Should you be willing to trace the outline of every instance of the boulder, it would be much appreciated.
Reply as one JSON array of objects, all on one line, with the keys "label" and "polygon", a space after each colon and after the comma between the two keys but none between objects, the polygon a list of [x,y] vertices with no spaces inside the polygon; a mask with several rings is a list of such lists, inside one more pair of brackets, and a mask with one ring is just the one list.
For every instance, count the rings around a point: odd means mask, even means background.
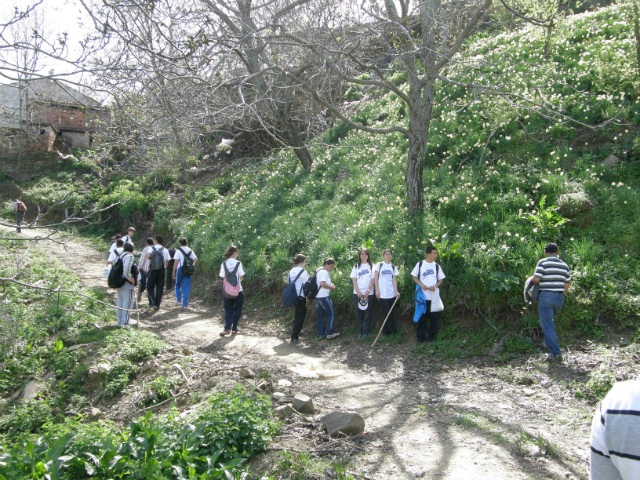
[{"label": "boulder", "polygon": [[294,414],[295,414],[295,410],[289,405],[285,405],[279,407],[274,410],[274,416],[279,419],[282,420]]},{"label": "boulder", "polygon": [[619,163],[620,163],[620,159],[615,155],[612,153],[607,156],[603,162],[603,164],[607,169],[611,169]]},{"label": "boulder", "polygon": [[293,407],[299,412],[305,414],[315,414],[315,409],[312,400],[309,396],[303,394],[297,393],[299,394],[294,395],[292,403]]},{"label": "boulder", "polygon": [[277,401],[281,398],[285,397],[286,396],[284,393],[280,392],[274,392],[272,395],[272,399],[275,401]]},{"label": "boulder", "polygon": [[44,383],[45,383],[49,385],[55,385],[56,383],[56,374],[53,372],[48,372],[43,378]]},{"label": "boulder", "polygon": [[111,367],[109,364],[102,363],[94,366],[88,369],[87,374],[89,382],[97,382],[102,381],[103,377],[103,373],[110,371]]},{"label": "boulder", "polygon": [[243,368],[239,370],[239,376],[242,378],[249,379],[253,379],[256,377],[255,376],[254,372],[247,368]]},{"label": "boulder", "polygon": [[36,380],[33,380],[27,384],[24,389],[22,395],[22,402],[28,403],[38,397],[38,396],[44,389],[44,385]]},{"label": "boulder", "polygon": [[321,420],[325,426],[329,435],[333,436],[339,433],[339,432],[349,436],[357,435],[363,433],[365,425],[364,420],[360,415],[354,412],[345,412],[335,411],[323,416]]},{"label": "boulder", "polygon": [[277,400],[277,403],[282,404],[287,404],[292,402],[293,398],[290,396],[283,396]]}]

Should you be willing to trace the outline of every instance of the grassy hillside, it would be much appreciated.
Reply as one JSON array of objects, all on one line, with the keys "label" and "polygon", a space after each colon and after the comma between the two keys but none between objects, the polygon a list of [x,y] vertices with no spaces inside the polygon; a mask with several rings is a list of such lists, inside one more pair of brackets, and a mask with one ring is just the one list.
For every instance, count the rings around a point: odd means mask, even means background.
[{"label": "grassy hillside", "polygon": [[[411,301],[414,286],[409,273],[430,243],[440,247],[440,262],[449,279],[444,285],[445,305],[460,304],[450,315],[469,314],[478,306],[487,317],[499,323],[515,321],[522,330],[537,323],[536,315],[522,305],[521,286],[526,274],[531,274],[545,243],[556,240],[575,277],[572,292],[557,321],[559,330],[599,334],[605,319],[636,326],[640,307],[638,278],[640,141],[637,136],[640,110],[630,7],[622,4],[569,18],[555,30],[548,59],[543,57],[544,31],[529,27],[514,33],[477,37],[467,47],[462,65],[454,74],[462,81],[505,83],[511,91],[535,97],[539,103],[562,107],[567,115],[589,126],[613,120],[597,131],[572,121],[549,120],[544,114],[512,106],[501,96],[481,97],[464,88],[441,85],[425,158],[425,211],[419,219],[407,216],[403,171],[408,143],[401,135],[378,136],[353,130],[339,122],[313,145],[314,168],[306,174],[290,152],[277,153],[256,165],[230,174],[194,192],[156,218],[158,223],[187,236],[200,257],[200,272],[215,278],[224,251],[231,242],[239,246],[250,289],[280,289],[293,253],[306,253],[310,269],[319,266],[323,257],[334,256],[338,265],[331,278],[338,288],[332,295],[336,303],[349,304],[351,292],[350,272],[361,244],[370,242],[375,261],[380,261],[382,248],[393,248],[400,271],[399,284],[404,302]],[[355,118],[364,124],[380,126],[407,119],[404,107],[393,93],[359,105]],[[602,161],[613,152],[622,162],[609,169]],[[181,209],[179,215],[170,214],[173,207]]]}]

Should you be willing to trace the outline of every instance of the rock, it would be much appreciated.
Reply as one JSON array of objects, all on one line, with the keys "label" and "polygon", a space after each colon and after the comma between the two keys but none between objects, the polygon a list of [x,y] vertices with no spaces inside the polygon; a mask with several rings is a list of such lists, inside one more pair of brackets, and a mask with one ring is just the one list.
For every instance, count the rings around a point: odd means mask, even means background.
[{"label": "rock", "polygon": [[26,385],[22,394],[22,402],[28,403],[38,397],[40,393],[44,390],[44,385],[35,380],[33,380]]},{"label": "rock", "polygon": [[534,384],[535,382],[532,378],[528,377],[524,377],[520,380],[520,384],[523,385],[529,386]]},{"label": "rock", "polygon": [[147,362],[141,366],[141,373],[144,374],[148,373],[154,370],[155,365],[151,362]]},{"label": "rock", "polygon": [[43,380],[46,384],[50,385],[54,385],[56,382],[56,374],[53,372],[48,372],[43,378]]},{"label": "rock", "polygon": [[194,176],[196,176],[198,173],[198,168],[196,167],[191,167],[189,170],[190,174]]},{"label": "rock", "polygon": [[277,401],[281,398],[285,397],[286,396],[284,393],[280,392],[274,392],[272,395],[272,399],[275,401]]},{"label": "rock", "polygon": [[525,396],[530,397],[534,395],[535,395],[536,392],[533,389],[525,388],[522,391],[522,392]]},{"label": "rock", "polygon": [[190,356],[194,354],[195,352],[192,350],[186,347],[183,347],[182,350],[182,354],[186,356]]},{"label": "rock", "polygon": [[210,377],[206,379],[205,378],[204,383],[208,389],[213,388],[217,383],[215,379],[216,378]]},{"label": "rock", "polygon": [[267,381],[266,380],[262,380],[256,387],[258,389],[263,391],[267,390],[269,385]]},{"label": "rock", "polygon": [[103,378],[103,374],[111,370],[111,365],[102,363],[94,366],[88,369],[87,373],[89,382],[100,382]]},{"label": "rock", "polygon": [[255,374],[249,369],[245,368],[243,368],[239,370],[239,376],[242,378],[249,379],[253,379],[255,378]]},{"label": "rock", "polygon": [[282,404],[287,404],[292,402],[293,398],[290,396],[284,396],[280,398],[279,398],[277,402],[277,403]]},{"label": "rock", "polygon": [[274,415],[277,418],[282,420],[294,414],[295,414],[295,410],[289,405],[285,405],[279,407],[274,410]]},{"label": "rock", "polygon": [[328,435],[333,436],[340,432],[349,436],[357,435],[363,433],[365,425],[364,420],[360,415],[354,412],[343,412],[335,411],[323,416],[321,420],[327,429]]},{"label": "rock", "polygon": [[540,457],[542,454],[542,452],[539,446],[535,445],[533,445],[529,447],[529,454],[533,457]]},{"label": "rock", "polygon": [[78,345],[74,345],[67,348],[68,351],[70,352],[78,350],[82,348],[86,347],[86,344],[80,344]]},{"label": "rock", "polygon": [[278,386],[281,387],[290,387],[292,386],[292,382],[290,380],[284,379],[280,379],[282,380],[278,380]]},{"label": "rock", "polygon": [[183,406],[189,403],[189,394],[185,394],[187,395],[182,395],[177,398],[176,401],[177,405],[179,406]]},{"label": "rock", "polygon": [[620,159],[615,155],[612,153],[607,156],[603,162],[603,164],[607,169],[611,169],[619,163],[620,163]]},{"label": "rock", "polygon": [[315,413],[315,409],[312,400],[309,396],[303,394],[297,393],[299,394],[294,395],[292,402],[293,407],[299,412],[305,414],[311,414]]},{"label": "rock", "polygon": [[99,408],[91,407],[89,411],[85,416],[86,420],[93,421],[97,420],[102,417],[102,412]]}]

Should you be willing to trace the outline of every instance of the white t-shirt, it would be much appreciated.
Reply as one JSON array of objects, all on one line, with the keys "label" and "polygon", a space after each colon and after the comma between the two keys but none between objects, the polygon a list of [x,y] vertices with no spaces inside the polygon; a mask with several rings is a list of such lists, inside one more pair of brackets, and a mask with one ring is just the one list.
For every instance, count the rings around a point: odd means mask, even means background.
[{"label": "white t-shirt", "polygon": [[[325,268],[320,268],[317,272],[316,278],[318,286],[320,286],[323,280],[327,285],[331,284],[329,273]],[[320,288],[315,298],[322,298],[329,297],[331,290],[327,288],[321,287]]]},{"label": "white t-shirt", "polygon": [[[224,265],[226,262],[227,270],[230,272],[232,272],[236,266],[237,263],[240,263],[240,264],[236,273],[237,277],[238,284],[240,288],[239,292],[244,290],[241,285],[240,277],[243,277],[245,274],[242,264],[235,258],[230,258],[221,264],[219,276],[222,278],[225,278],[225,272]],[[176,251],[176,255],[180,252]]]},{"label": "white t-shirt", "polygon": [[[177,263],[176,270],[182,266],[185,258],[181,251],[177,247],[174,255],[174,259]],[[197,257],[193,251],[189,247],[181,246],[180,248],[193,260],[197,260]],[[169,261],[169,255],[165,248],[166,255],[165,258]]]},{"label": "white t-shirt", "polygon": [[397,267],[394,265],[382,262],[375,265],[375,271],[379,272],[378,284],[380,289],[380,298],[383,299],[395,298],[395,291],[393,283],[393,277],[397,277],[399,273]]},{"label": "white t-shirt", "polygon": [[113,242],[109,249],[109,254],[111,254],[117,247],[117,243],[115,242]]},{"label": "white t-shirt", "polygon": [[[304,297],[304,292],[302,291],[304,283],[308,280],[308,275],[306,271],[304,271],[295,283],[297,292],[299,297]],[[289,283],[294,280],[303,268],[304,267],[295,267],[291,269],[288,275],[288,281]]]},{"label": "white t-shirt", "polygon": [[[365,290],[368,290],[371,284],[371,280],[373,279],[374,272],[374,268],[367,263],[362,263],[359,268],[356,263],[353,268],[350,277],[356,279],[358,287],[360,293],[364,294]],[[367,295],[372,295],[375,287],[371,287]],[[357,293],[354,287],[354,294],[358,294]]]},{"label": "white t-shirt", "polygon": [[[164,260],[168,262],[170,258],[167,248],[166,250],[162,245],[154,245],[149,247],[151,248],[146,252],[147,254],[151,254],[152,253],[152,249],[155,250],[160,250],[162,251]],[[194,255],[192,251],[190,257],[194,259],[195,259],[195,253]],[[181,247],[184,249],[188,254],[188,250],[185,249],[185,247]],[[143,250],[143,255],[145,252]],[[146,251],[146,246],[145,249]]]},{"label": "white t-shirt", "polygon": [[115,263],[118,257],[123,251],[123,247],[118,247],[111,251],[108,258],[108,262]]},{"label": "white t-shirt", "polygon": [[123,235],[125,236],[121,237],[121,240],[125,243],[130,242],[128,243],[133,243],[131,239],[128,235]]},{"label": "white t-shirt", "polygon": [[[422,262],[422,266],[419,272],[420,262],[417,263],[411,273],[412,276],[418,278],[422,283],[428,287],[435,286],[438,281],[444,279],[445,275],[441,266],[437,269],[436,268],[436,262],[428,263],[424,259]],[[431,301],[433,292],[431,290],[422,290],[426,300]],[[439,271],[436,279],[436,269]]]}]

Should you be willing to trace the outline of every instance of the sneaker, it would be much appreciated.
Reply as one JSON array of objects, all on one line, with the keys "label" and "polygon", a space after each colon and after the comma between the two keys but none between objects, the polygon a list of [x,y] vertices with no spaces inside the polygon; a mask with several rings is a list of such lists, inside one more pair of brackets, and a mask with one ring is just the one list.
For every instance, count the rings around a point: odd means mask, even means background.
[{"label": "sneaker", "polygon": [[237,330],[235,330],[230,333],[233,335],[238,335],[239,333],[239,331]]},{"label": "sneaker", "polygon": [[339,336],[339,333],[334,333],[326,335],[326,338],[329,339],[333,339]]},{"label": "sneaker", "polygon": [[193,310],[189,307],[183,306],[182,309],[182,311],[191,311]]},{"label": "sneaker", "polygon": [[365,337],[361,334],[359,334],[358,337],[359,340],[361,340]]},{"label": "sneaker", "polygon": [[299,339],[295,339],[291,338],[289,343],[292,345],[298,344],[299,343]]},{"label": "sneaker", "polygon": [[550,354],[546,354],[545,359],[546,362],[553,363],[562,363],[563,358],[562,355],[563,354],[556,355]]},{"label": "sneaker", "polygon": [[153,306],[154,310],[157,310],[155,311],[159,310],[159,306],[155,306],[154,308]]},{"label": "sneaker", "polygon": [[219,333],[221,334],[218,335],[223,336],[231,334],[231,330],[226,330],[226,329]]},{"label": "sneaker", "polygon": [[416,345],[419,346],[425,343],[425,340],[421,339],[417,339]]},{"label": "sneaker", "polygon": [[319,340],[323,340],[326,339],[326,336],[324,335],[320,335],[316,338]]}]

